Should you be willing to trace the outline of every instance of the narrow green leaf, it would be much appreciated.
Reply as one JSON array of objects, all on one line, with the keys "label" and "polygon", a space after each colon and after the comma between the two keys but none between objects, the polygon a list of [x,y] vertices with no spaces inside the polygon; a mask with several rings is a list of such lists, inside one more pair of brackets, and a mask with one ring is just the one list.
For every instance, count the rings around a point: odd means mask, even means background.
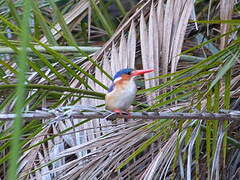
[{"label": "narrow green leaf", "polygon": [[16,9],[15,7],[15,3],[11,0],[6,0],[6,2],[10,11],[10,13],[14,19],[16,23],[16,24],[20,25],[20,18],[19,14]]},{"label": "narrow green leaf", "polygon": [[51,31],[51,30],[48,25],[47,26],[46,20],[42,14],[38,6],[37,1],[33,1],[33,11],[38,20],[37,22],[38,22],[41,27],[44,34],[47,39],[49,44],[52,45],[58,45],[57,41],[55,40],[54,36]]},{"label": "narrow green leaf", "polygon": [[5,23],[12,31],[17,33],[18,35],[20,31],[20,28],[9,21],[7,20],[9,19],[4,18],[6,17],[0,16],[0,20],[4,22],[2,23]]},{"label": "narrow green leaf", "polygon": [[[99,1],[98,4],[98,6],[97,6],[102,14],[103,14],[103,16],[106,20],[107,23],[108,21],[108,25],[112,30],[116,29],[115,24],[113,20],[114,16],[113,16],[108,12],[108,8],[109,8],[107,4],[106,6],[106,3],[102,1]],[[97,16],[98,18],[99,20],[99,16]],[[100,21],[102,22],[101,19]],[[94,8],[93,10],[95,10]],[[93,20],[94,22],[94,19]]]},{"label": "narrow green leaf", "polygon": [[224,34],[222,34],[211,39],[200,44],[196,46],[194,46],[194,47],[184,51],[179,55],[182,55],[188,53],[192,51],[200,48],[211,42],[213,42],[225,36],[232,34],[234,32],[239,31],[240,28],[236,28]]},{"label": "narrow green leaf", "polygon": [[22,130],[21,132],[22,119],[21,115],[23,110],[24,105],[25,87],[26,78],[25,80],[25,74],[27,70],[27,65],[26,61],[27,57],[27,47],[29,46],[30,36],[29,20],[31,11],[31,1],[27,0],[24,0],[23,7],[23,17],[21,21],[21,27],[22,31],[20,36],[21,38],[21,43],[22,51],[19,52],[18,61],[18,74],[17,76],[18,82],[16,90],[17,97],[15,111],[16,117],[13,124],[14,131],[13,134],[13,138],[11,141],[10,157],[8,175],[8,179],[12,179],[13,180],[17,179],[17,174],[19,158],[21,150],[20,138],[21,136]]},{"label": "narrow green leaf", "polygon": [[[198,135],[196,139],[195,146],[195,156],[196,162],[195,160],[196,164],[195,173],[196,174],[195,179],[198,180],[199,180],[201,176],[200,175],[200,164],[199,164],[201,149],[200,150],[201,146],[201,143],[202,139],[201,135],[202,131],[200,131],[199,130]],[[201,111],[201,102],[196,106],[197,110]],[[200,95],[199,97],[198,95],[198,99],[201,99]]]},{"label": "narrow green leaf", "polygon": [[4,44],[5,42],[5,45],[11,48],[12,50],[13,48],[13,52],[14,50],[17,54],[18,53],[18,49],[14,46],[16,45],[14,45],[6,38],[4,34],[0,33],[0,38],[3,42]]},{"label": "narrow green leaf", "polygon": [[[173,167],[174,174],[178,173],[177,172],[176,168],[178,164],[179,155],[180,156],[181,156],[180,151],[181,153],[180,139],[181,141],[181,132],[182,134],[184,120],[179,120],[177,127],[178,129],[178,133],[176,142],[176,146],[174,158],[173,164],[172,168]],[[184,167],[184,164],[183,165]]]},{"label": "narrow green leaf", "polygon": [[31,107],[30,105],[30,110],[35,110],[37,107],[38,109],[38,107],[43,101],[43,99],[47,97],[48,93],[48,91],[46,90],[42,91],[38,91],[38,95],[37,93],[38,96],[35,100],[33,104],[32,105]]},{"label": "narrow green leaf", "polygon": [[35,72],[36,72],[43,78],[47,81],[52,84],[53,83],[51,79],[48,78],[48,76],[46,76],[44,72],[43,73],[39,67],[38,67],[37,63],[34,62],[30,60],[28,60],[29,67],[30,65]]},{"label": "narrow green leaf", "polygon": [[[224,100],[224,109],[226,109],[226,110],[230,109],[231,90],[231,81],[232,71],[231,69],[225,74],[224,79],[225,83]],[[228,150],[227,143],[228,143],[227,136],[227,130],[225,134],[224,133],[222,149],[223,149],[223,168],[225,168],[226,164],[227,148]],[[226,121],[225,119],[223,123],[223,128],[226,129],[227,129],[228,123],[227,119]]]},{"label": "narrow green leaf", "polygon": [[110,38],[112,36],[114,31],[113,30],[109,25],[108,22],[102,13],[100,9],[97,5],[95,1],[96,0],[90,0],[91,4],[93,8],[96,12],[97,16],[101,22],[106,31]]},{"label": "narrow green leaf", "polygon": [[226,51],[220,51],[220,52],[209,57],[201,61],[195,65],[189,68],[182,70],[181,73],[178,74],[174,77],[164,83],[160,84],[160,85],[155,87],[142,90],[137,93],[140,94],[144,93],[148,91],[152,91],[154,90],[166,88],[166,87],[175,85],[175,83],[181,83],[182,76],[183,77],[189,77],[189,74],[192,73],[196,74],[201,72],[207,69],[208,69],[214,65],[217,65],[217,62],[220,61],[220,56],[224,56],[222,58],[229,55],[229,53],[227,54],[225,53],[229,51],[232,49],[236,48],[232,46],[230,48],[229,46],[227,50],[226,48]]},{"label": "narrow green leaf", "polygon": [[[81,94],[96,96],[102,98],[104,98],[106,94],[94,91],[90,91],[77,88],[73,88],[60,86],[52,85],[33,84],[27,84],[25,87],[29,89],[36,89],[49,90],[53,91],[68,92],[76,93]],[[16,88],[17,85],[15,84],[3,84],[5,85],[0,85],[0,89],[11,89]]]},{"label": "narrow green leaf", "polygon": [[197,91],[198,90],[194,90],[183,94],[181,94],[173,98],[167,100],[160,103],[157,103],[145,109],[146,110],[158,108],[163,106],[167,104],[169,104],[175,101],[183,99],[191,95],[196,93]]},{"label": "narrow green leaf", "polygon": [[[40,42],[39,43],[45,48],[47,48],[45,49],[54,56],[58,61],[67,71],[68,72],[74,77],[80,81],[86,88],[92,89],[85,80],[78,75],[77,72],[71,69],[67,64],[69,64],[73,66],[72,67],[76,68],[76,69],[80,70],[86,74],[86,72],[81,69],[80,67],[75,64],[70,60],[61,54],[53,50],[46,45]],[[91,76],[88,72],[87,74],[90,76]],[[62,60],[64,60],[66,62],[63,62]],[[66,65],[66,63],[64,63],[67,62],[67,63]]]},{"label": "narrow green leaf", "polygon": [[7,63],[5,62],[7,61],[1,60],[0,59],[0,64],[10,71],[11,73],[16,74],[17,74],[17,72],[12,66]]},{"label": "narrow green leaf", "polygon": [[0,77],[2,77],[6,75],[6,74],[2,67],[0,67]]},{"label": "narrow green leaf", "polygon": [[[86,53],[77,46],[76,45],[76,50],[77,48],[80,53],[81,51],[81,54],[85,56],[91,63],[103,73],[107,77],[112,80],[112,78],[99,64],[99,63],[94,60]],[[103,84],[94,78],[94,76],[89,78],[93,79],[91,80],[95,80],[93,81],[96,82],[102,87],[107,90],[108,88]],[[90,76],[86,74],[88,77]],[[85,70],[84,72],[86,72]]]},{"label": "narrow green leaf", "polygon": [[32,51],[36,54],[43,63],[47,65],[47,66],[57,77],[59,79],[65,84],[63,85],[69,85],[69,82],[63,77],[61,73],[59,73],[57,69],[55,69],[52,65],[43,55],[43,54],[38,51],[33,47],[35,46],[31,46]]},{"label": "narrow green leaf", "polygon": [[66,100],[74,95],[71,93],[70,94],[66,94],[62,95],[60,99],[55,103],[52,105],[51,104],[51,108],[56,108],[60,105],[65,102],[68,102]]},{"label": "narrow green leaf", "polygon": [[[211,120],[206,120],[206,145],[207,161],[208,177],[210,177],[211,167],[211,126],[212,128],[211,124]],[[211,90],[207,95],[207,103],[206,108],[208,112],[211,112],[212,108],[211,101],[212,103]]]},{"label": "narrow green leaf", "polygon": [[237,58],[240,52],[238,52],[233,56],[232,56],[230,60],[226,62],[222,68],[220,69],[216,75],[216,77],[212,82],[208,90],[209,92],[216,84],[227,72],[231,67],[232,69],[233,64],[234,65],[238,58]]},{"label": "narrow green leaf", "polygon": [[238,19],[234,19],[230,20],[207,20],[209,21],[204,20],[198,21],[193,21],[199,23],[216,24],[234,24],[239,25],[240,24],[240,20]]},{"label": "narrow green leaf", "polygon": [[2,101],[1,100],[0,108],[0,112],[12,102],[16,95],[16,94],[13,90],[9,93],[10,94],[6,96],[8,97],[4,97],[6,98]]},{"label": "narrow green leaf", "polygon": [[141,144],[139,148],[138,146],[138,149],[132,153],[129,157],[118,166],[116,170],[120,170],[122,168],[133,159],[139,154],[146,149],[146,148],[157,140],[158,140],[160,136],[161,136],[163,132],[161,131],[159,132],[155,135],[149,139],[145,141],[142,145]]},{"label": "narrow green leaf", "polygon": [[118,8],[122,14],[123,18],[126,14],[126,12],[123,5],[122,4],[120,0],[116,0],[114,1]]},{"label": "narrow green leaf", "polygon": [[66,40],[68,41],[69,45],[77,45],[77,43],[76,43],[74,38],[71,33],[71,32],[68,27],[65,21],[63,16],[59,10],[54,2],[55,1],[49,0],[48,0],[49,4],[50,4],[54,11],[54,13],[56,16],[57,21],[61,27],[62,30],[64,34],[67,38]]},{"label": "narrow green leaf", "polygon": [[[216,151],[217,144],[218,138],[218,130],[219,122],[217,121],[212,121],[212,129],[213,127],[212,136],[212,155],[213,157]],[[219,113],[220,99],[220,80],[219,83],[218,81],[214,87],[214,95],[213,112],[217,113],[218,111]]]}]

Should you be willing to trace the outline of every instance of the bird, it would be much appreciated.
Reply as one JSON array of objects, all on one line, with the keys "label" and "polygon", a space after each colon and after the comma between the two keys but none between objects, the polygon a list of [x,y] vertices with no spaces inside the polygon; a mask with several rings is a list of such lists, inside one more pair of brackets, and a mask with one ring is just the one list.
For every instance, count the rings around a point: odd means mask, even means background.
[{"label": "bird", "polygon": [[122,115],[123,112],[127,112],[129,116],[128,108],[130,107],[136,96],[137,88],[134,78],[136,76],[143,75],[141,74],[149,73],[154,71],[153,69],[141,70],[136,70],[129,68],[125,68],[127,69],[122,69],[116,73],[113,77],[113,82],[111,86],[109,87],[108,92],[105,97],[105,107],[106,109]]}]

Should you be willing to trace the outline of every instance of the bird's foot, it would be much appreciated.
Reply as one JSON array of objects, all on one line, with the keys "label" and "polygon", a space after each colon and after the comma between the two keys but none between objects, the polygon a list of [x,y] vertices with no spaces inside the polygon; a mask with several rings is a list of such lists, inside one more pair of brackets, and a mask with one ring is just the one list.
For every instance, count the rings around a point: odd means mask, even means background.
[{"label": "bird's foot", "polygon": [[127,114],[128,115],[128,119],[132,118],[131,117],[131,113],[128,111],[123,111],[119,109],[115,109],[114,112],[117,113],[119,113],[122,117],[123,114]]},{"label": "bird's foot", "polygon": [[131,113],[128,111],[125,112],[128,114],[128,119],[132,118],[131,117]]},{"label": "bird's foot", "polygon": [[123,113],[123,111],[119,109],[112,110],[114,111],[114,112],[119,114],[122,115]]}]

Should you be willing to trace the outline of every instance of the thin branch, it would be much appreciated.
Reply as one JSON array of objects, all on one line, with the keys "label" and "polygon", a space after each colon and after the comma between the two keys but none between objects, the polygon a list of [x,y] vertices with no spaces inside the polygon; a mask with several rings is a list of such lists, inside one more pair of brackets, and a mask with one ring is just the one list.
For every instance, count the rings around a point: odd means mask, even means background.
[{"label": "thin branch", "polygon": [[[79,53],[79,49],[84,52],[93,53],[101,49],[102,47],[84,46],[75,47],[73,46],[51,46],[48,48],[50,48],[55,51],[65,53]],[[195,56],[185,55],[181,55],[180,58],[182,60],[193,62],[198,62],[204,59],[205,58]],[[12,54],[17,52],[12,49],[13,48],[5,47],[0,47],[0,54]],[[44,47],[40,46],[34,46],[35,49],[40,52],[46,53],[47,51]],[[28,53],[29,52],[33,52],[31,48],[27,48]],[[19,47],[16,48],[19,50],[21,50],[21,48]]]},{"label": "thin branch", "polygon": [[[116,118],[147,119],[152,119],[150,120],[159,119],[185,119],[187,120],[192,119],[213,120],[240,120],[240,111],[232,111],[235,113],[190,113],[168,112],[135,112],[131,113],[131,117],[128,117],[128,115],[124,113],[123,115],[105,111],[91,112],[80,112],[75,111],[68,114],[69,113],[63,112],[59,112],[55,113],[51,112],[38,111],[36,112],[23,113],[22,116],[25,120],[29,121],[34,119],[37,120],[56,118],[60,117],[64,119],[70,118],[83,119],[105,118],[107,117]],[[15,118],[15,114],[0,114],[0,121],[5,121],[12,120]]]},{"label": "thin branch", "polygon": [[[102,48],[100,47],[84,46],[80,46],[77,48],[73,46],[51,46],[50,48],[53,50],[60,52],[79,52],[78,48],[84,52],[88,52],[91,53],[95,52],[100,49]],[[7,54],[12,53],[16,53],[12,48],[6,47],[0,47],[0,53],[3,54],[3,53]],[[47,51],[44,47],[40,46],[34,46],[35,49],[40,52],[47,52]],[[27,49],[28,52],[32,52],[32,49],[30,48]],[[19,50],[21,50],[21,48],[19,47],[16,48]]]}]

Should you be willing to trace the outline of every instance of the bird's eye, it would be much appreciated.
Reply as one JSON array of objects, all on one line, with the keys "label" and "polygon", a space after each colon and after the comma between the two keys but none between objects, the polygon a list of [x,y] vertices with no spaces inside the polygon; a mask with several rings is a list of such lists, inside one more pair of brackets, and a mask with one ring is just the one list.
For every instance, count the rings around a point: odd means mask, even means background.
[{"label": "bird's eye", "polygon": [[129,75],[131,75],[131,72],[126,73]]}]

